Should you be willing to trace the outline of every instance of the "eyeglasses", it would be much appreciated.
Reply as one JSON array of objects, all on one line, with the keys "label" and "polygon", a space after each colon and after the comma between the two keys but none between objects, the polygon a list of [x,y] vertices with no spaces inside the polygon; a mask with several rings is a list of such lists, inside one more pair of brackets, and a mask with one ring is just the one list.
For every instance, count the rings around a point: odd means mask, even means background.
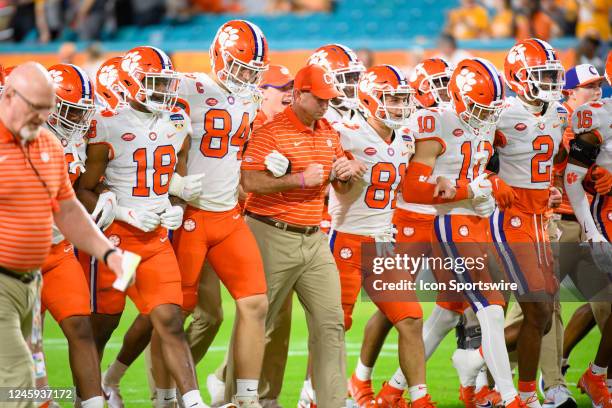
[{"label": "eyeglasses", "polygon": [[31,102],[18,91],[16,89],[12,89],[13,92],[17,95],[26,103],[30,110],[36,113],[41,114],[49,114],[49,112],[53,109],[53,105],[49,106],[37,105]]}]

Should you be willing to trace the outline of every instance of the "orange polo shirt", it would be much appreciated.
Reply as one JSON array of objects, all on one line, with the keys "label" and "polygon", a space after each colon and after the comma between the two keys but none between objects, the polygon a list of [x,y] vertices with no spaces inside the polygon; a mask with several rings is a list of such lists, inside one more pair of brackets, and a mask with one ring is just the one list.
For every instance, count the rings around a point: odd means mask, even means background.
[{"label": "orange polo shirt", "polygon": [[[249,141],[242,164],[242,170],[265,170],[264,158],[274,150],[278,151],[290,160],[292,173],[303,172],[310,163],[318,163],[324,165],[324,179],[328,179],[330,174],[333,161],[337,158],[345,156],[337,133],[325,119],[316,121],[314,131],[302,124],[290,105],[285,110],[274,117],[270,122],[256,130]],[[326,183],[320,186],[294,189],[282,192],[269,194],[251,194],[246,203],[246,210],[256,214],[266,216],[295,225],[308,226],[318,226],[322,220]]]},{"label": "orange polo shirt", "polygon": [[[46,129],[42,129],[36,139],[20,148],[20,139],[14,137],[1,121],[0,124],[0,266],[15,270],[25,271],[41,267],[51,248],[53,216],[51,198],[60,201],[75,197],[70,181],[63,149],[56,137]],[[28,154],[34,167],[47,187],[45,187],[23,155]]]}]

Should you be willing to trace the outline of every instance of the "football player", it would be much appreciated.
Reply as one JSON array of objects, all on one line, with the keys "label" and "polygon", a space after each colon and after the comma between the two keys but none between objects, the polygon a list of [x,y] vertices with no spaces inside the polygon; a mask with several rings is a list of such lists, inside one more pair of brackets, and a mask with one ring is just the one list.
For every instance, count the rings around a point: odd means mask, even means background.
[{"label": "football player", "polygon": [[[433,254],[444,258],[471,257],[475,259],[487,252],[491,238],[489,232],[488,217],[495,207],[491,182],[486,177],[485,169],[493,151],[494,129],[504,104],[504,91],[500,75],[491,63],[483,59],[475,58],[461,61],[454,70],[448,87],[452,108],[440,111],[426,110],[418,112],[417,119],[419,126],[415,153],[408,167],[402,191],[405,201],[413,203],[434,204],[437,214],[434,220]],[[482,328],[482,353],[503,399],[504,406],[519,407],[521,403],[513,384],[504,338],[503,296],[498,291],[481,289],[475,287],[462,293],[474,310]],[[446,281],[449,271],[458,282],[487,282],[491,279],[485,264],[483,268],[474,268],[461,271],[433,268],[438,280]],[[438,197],[439,190],[427,182],[432,177],[444,176],[455,180],[456,186]],[[450,196],[454,201],[448,203]]]},{"label": "football player", "polygon": [[242,216],[238,198],[242,149],[249,136],[261,99],[258,87],[263,74],[268,69],[268,50],[266,38],[257,26],[245,20],[231,20],[220,27],[210,47],[212,75],[201,73],[183,74],[178,96],[190,115],[194,131],[187,165],[189,174],[206,174],[206,184],[197,197],[187,200],[183,226],[174,234],[173,243],[182,275],[183,309],[190,314],[197,304],[197,291],[204,262],[208,261],[235,301],[237,314],[231,349],[229,356],[231,366],[235,360],[235,374],[236,382],[230,381],[226,387],[226,400],[232,399],[238,404],[258,404],[258,382],[263,360],[265,320],[268,303],[266,293],[267,289],[262,262],[257,244]]},{"label": "football player", "polygon": [[[592,248],[593,257],[602,272],[610,274],[612,262],[612,249],[609,244],[612,233],[612,207],[605,174],[595,180],[595,193],[589,213],[589,204],[582,183],[589,173],[603,172],[608,173],[612,172],[612,157],[610,153],[610,145],[612,141],[612,99],[605,98],[599,101],[585,104],[577,108],[572,117],[572,127],[576,137],[570,144],[569,160],[564,179],[568,197],[587,240]],[[607,369],[612,361],[612,317],[608,317],[595,359],[579,380],[579,387],[591,397],[593,407],[612,407],[612,398],[606,386]],[[612,84],[612,52],[607,56],[605,76],[608,82]]]},{"label": "football player", "polygon": [[100,104],[108,109],[113,110],[123,106],[126,104],[126,99],[125,90],[120,83],[119,78],[119,73],[122,57],[120,56],[115,56],[102,63],[96,74],[96,81],[95,88],[97,99]]},{"label": "football player", "polygon": [[564,83],[564,70],[553,48],[547,43],[538,39],[527,39],[517,43],[506,55],[504,66],[504,74],[507,85],[518,95],[508,99],[495,133],[495,145],[499,158],[499,175],[490,177],[499,207],[491,217],[491,228],[496,249],[507,277],[519,287],[516,293],[524,318],[517,338],[506,338],[510,350],[516,349],[518,353],[519,378],[518,387],[521,399],[531,408],[541,408],[536,391],[536,379],[542,339],[551,321],[553,306],[552,296],[556,293],[558,283],[554,275],[552,251],[546,227],[549,209],[559,206],[563,190],[558,186],[551,186],[553,161],[559,162],[561,158],[557,155],[567,121],[567,111],[559,103]]},{"label": "football player", "polygon": [[[113,111],[107,110],[96,115],[90,131],[86,165],[88,170],[79,181],[79,196],[86,207],[92,210],[99,198],[97,185],[103,175],[105,187],[117,195],[117,204],[114,222],[106,229],[105,235],[119,247],[135,252],[143,258],[136,271],[135,283],[124,293],[113,288],[113,280],[104,265],[94,265],[94,275],[91,280],[94,311],[94,324],[99,332],[98,347],[101,351],[118,322],[124,307],[126,293],[141,313],[127,335],[118,358],[112,363],[102,381],[109,391],[118,391],[118,380],[148,342],[153,327],[154,333],[151,339],[152,354],[165,363],[181,394],[185,407],[205,407],[197,386],[194,366],[182,326],[181,306],[182,302],[180,271],[168,237],[168,230],[176,230],[182,224],[183,208],[169,201],[169,188],[176,168],[185,175],[184,165],[191,131],[190,121],[185,112],[174,108],[180,79],[168,56],[157,48],[146,46],[135,48],[126,53],[120,63],[119,80],[127,93],[128,104]],[[175,387],[171,385],[158,389],[156,406],[169,406],[175,399]],[[124,406],[116,396],[109,406]],[[131,361],[121,360],[128,355]]]}]

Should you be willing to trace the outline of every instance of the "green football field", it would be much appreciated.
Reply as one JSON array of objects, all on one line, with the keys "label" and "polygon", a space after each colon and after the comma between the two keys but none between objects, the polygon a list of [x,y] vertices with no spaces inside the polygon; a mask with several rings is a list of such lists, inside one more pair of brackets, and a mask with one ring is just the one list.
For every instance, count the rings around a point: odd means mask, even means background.
[{"label": "green football field", "polygon": [[[281,404],[286,407],[295,407],[304,378],[307,358],[307,332],[304,314],[296,297],[294,306],[289,358],[281,398]],[[427,381],[432,398],[438,402],[438,407],[462,407],[458,397],[459,382],[450,360],[455,344],[454,333],[450,333],[428,363],[427,370]],[[44,340],[50,384],[54,387],[71,386],[71,376],[69,368],[66,341],[57,325],[50,316],[47,315]],[[225,292],[224,297],[225,321],[208,354],[197,367],[198,377],[204,400],[209,401],[206,389],[206,376],[212,372],[223,359],[230,336],[234,313],[234,307],[231,298]],[[570,359],[571,367],[567,375],[569,388],[577,399],[579,407],[591,407],[588,397],[579,394],[575,384],[587,365],[594,357],[600,336],[598,330],[592,330],[588,336],[573,352]],[[121,390],[127,407],[152,407],[149,399],[143,359],[141,356],[128,371],[121,384]],[[355,307],[353,327],[346,336],[348,358],[347,363],[347,376],[351,373],[357,361],[364,326],[375,307],[373,303],[361,302]],[[389,337],[374,371],[374,382],[376,389],[394,372],[398,365],[397,348],[397,337],[393,332]],[[104,370],[119,351],[123,335],[136,315],[135,308],[130,304],[125,311],[119,327],[108,344],[102,364]],[[579,303],[564,303],[563,308],[563,318],[566,323]],[[427,317],[434,303],[424,303],[423,306]]]}]

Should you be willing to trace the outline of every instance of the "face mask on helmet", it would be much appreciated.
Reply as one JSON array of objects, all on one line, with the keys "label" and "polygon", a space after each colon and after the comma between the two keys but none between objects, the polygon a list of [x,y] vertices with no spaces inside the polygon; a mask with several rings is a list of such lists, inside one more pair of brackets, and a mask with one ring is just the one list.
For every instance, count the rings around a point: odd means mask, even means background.
[{"label": "face mask on helmet", "polygon": [[409,90],[390,91],[384,90],[382,91],[378,91],[378,107],[376,111],[375,116],[391,129],[397,129],[408,125],[408,120],[410,116],[415,110],[415,106],[413,100],[413,91]]},{"label": "face mask on helmet", "polygon": [[338,89],[343,95],[330,101],[330,105],[337,108],[356,109],[359,107],[358,86],[363,70],[359,70],[357,71],[350,71],[338,73],[334,75],[335,82]]},{"label": "face mask on helmet", "polygon": [[178,95],[178,89],[180,82],[179,74],[174,71],[166,71],[159,73],[142,73],[141,86],[136,98],[150,109],[157,112],[170,111],[174,108]]},{"label": "face mask on helmet", "polygon": [[476,132],[483,131],[489,131],[495,127],[499,120],[504,104],[503,100],[495,101],[488,105],[481,104],[475,101],[467,95],[462,95],[462,98],[465,109],[460,115],[460,117],[464,122]]},{"label": "face mask on helmet", "polygon": [[58,134],[63,137],[70,140],[76,140],[84,135],[88,130],[92,119],[95,113],[95,106],[92,101],[88,101],[81,103],[72,103],[58,98],[56,105],[47,122],[52,129]]},{"label": "face mask on helmet", "polygon": [[434,99],[438,105],[448,104],[450,101],[450,97],[447,90],[448,84],[450,80],[450,75],[446,73],[441,73],[430,76],[427,81],[429,85],[429,89]]},{"label": "face mask on helmet", "polygon": [[241,97],[247,98],[252,96],[258,92],[258,88],[264,73],[268,67],[267,66],[256,67],[231,57],[227,52],[223,52],[224,68],[218,72],[218,78],[231,93]]},{"label": "face mask on helmet", "polygon": [[549,61],[545,65],[526,68],[526,81],[528,85],[528,90],[524,96],[529,100],[540,100],[546,102],[559,101],[562,97],[562,90],[565,83],[565,72],[561,64],[557,61]]}]

